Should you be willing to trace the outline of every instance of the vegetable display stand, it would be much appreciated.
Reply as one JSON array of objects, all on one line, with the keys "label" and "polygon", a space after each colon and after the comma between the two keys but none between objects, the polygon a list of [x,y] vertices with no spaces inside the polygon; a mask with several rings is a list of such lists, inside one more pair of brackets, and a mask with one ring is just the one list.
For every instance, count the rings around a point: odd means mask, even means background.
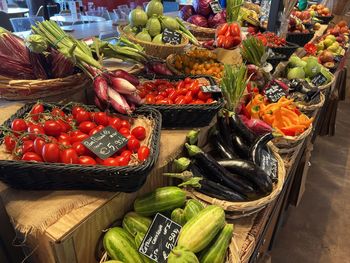
[{"label": "vegetable display stand", "polygon": [[286,37],[287,42],[295,43],[296,44],[300,46],[304,46],[307,43],[314,37],[315,32],[305,33],[289,33],[291,32],[287,33],[287,39]]},{"label": "vegetable display stand", "polygon": [[166,44],[157,44],[150,42],[143,41],[136,38],[132,35],[128,33],[127,33],[123,30],[124,26],[118,26],[118,31],[120,34],[128,39],[133,42],[139,44],[143,47],[144,47],[146,54],[156,57],[166,59],[169,55],[174,54],[178,54],[182,53],[184,49],[189,43],[189,42],[188,38],[182,35],[182,40],[181,44],[176,45]]},{"label": "vegetable display stand", "polygon": [[242,57],[240,53],[240,49],[239,48],[229,49],[220,48],[216,48],[213,52],[217,54],[218,60],[220,62],[226,64],[235,65],[239,65],[243,63]]},{"label": "vegetable display stand", "polygon": [[329,72],[329,73],[332,77],[331,81],[328,83],[324,85],[318,86],[318,88],[322,91],[323,91],[331,87],[332,87],[333,84],[335,80],[335,77],[333,73]]},{"label": "vegetable display stand", "polygon": [[[203,127],[209,125],[212,120],[219,110],[223,107],[224,101],[220,93],[214,93],[213,97],[214,101],[209,104],[185,104],[181,105],[175,104],[150,104],[147,106],[157,110],[161,113],[162,117],[162,128],[184,128]],[[187,76],[168,76],[164,77],[155,77],[155,79],[166,79],[170,81],[175,81],[184,80]],[[216,83],[211,77],[207,76],[191,76],[191,78],[201,79],[201,78],[207,81],[209,85],[216,85]],[[154,79],[154,77],[146,76],[144,78]]]},{"label": "vegetable display stand", "polygon": [[183,22],[190,32],[200,41],[210,40],[215,38],[215,35],[216,29],[203,27],[198,26],[185,21]]},{"label": "vegetable display stand", "polygon": [[[146,128],[152,131],[150,135],[145,140],[150,149],[150,155],[145,162],[132,165],[124,166],[103,166],[99,165],[91,166],[87,166],[71,164],[24,162],[26,161],[11,160],[7,155],[0,160],[0,180],[13,188],[33,190],[57,190],[70,189],[79,190],[79,189],[90,190],[132,192],[137,191],[145,182],[149,173],[157,160],[159,153],[159,147],[161,123],[161,117],[159,112],[153,109],[147,108],[138,108],[131,117],[143,123],[149,127]],[[14,115],[3,124],[7,127],[10,127],[12,121],[17,118],[23,118],[32,108],[33,104],[26,104]]]},{"label": "vegetable display stand", "polygon": [[248,216],[259,211],[274,200],[278,196],[281,191],[284,184],[285,178],[285,169],[283,161],[278,152],[276,148],[269,142],[269,147],[273,155],[276,159],[278,163],[278,172],[277,170],[278,179],[276,183],[274,184],[272,192],[268,195],[257,200],[244,202],[232,202],[216,199],[218,198],[213,198],[201,193],[191,189],[188,192],[189,195],[194,198],[202,201],[209,204],[217,205],[223,208],[229,218],[238,218]]},{"label": "vegetable display stand", "polygon": [[79,73],[63,78],[52,79],[42,80],[15,80],[0,76],[0,98],[8,100],[22,100],[31,101],[43,98],[43,99],[56,96],[72,94],[81,90],[88,86],[92,82],[84,75]]}]

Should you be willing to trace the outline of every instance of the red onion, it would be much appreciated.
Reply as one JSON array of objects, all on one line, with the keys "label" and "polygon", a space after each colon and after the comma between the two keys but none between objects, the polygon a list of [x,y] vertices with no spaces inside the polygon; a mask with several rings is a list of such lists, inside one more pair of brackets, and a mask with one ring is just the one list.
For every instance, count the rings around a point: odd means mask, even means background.
[{"label": "red onion", "polygon": [[196,13],[201,15],[207,17],[212,13],[212,8],[211,10],[210,2],[213,0],[193,0],[192,4]]},{"label": "red onion", "polygon": [[135,86],[131,84],[128,80],[121,78],[111,77],[112,88],[119,93],[124,94],[131,94],[136,92],[137,91]]},{"label": "red onion", "polygon": [[132,84],[135,86],[138,86],[140,83],[138,78],[123,70],[119,69],[120,70],[117,70],[113,72],[112,71],[113,76],[120,78],[126,79],[127,80]]},{"label": "red onion", "polygon": [[188,22],[195,25],[202,27],[208,27],[208,22],[206,18],[204,16],[200,15],[194,15],[190,17],[187,21]]},{"label": "red onion", "polygon": [[240,117],[244,124],[256,134],[259,135],[265,134],[271,132],[272,132],[272,127],[263,121],[258,119],[249,119],[245,116],[244,115],[240,115]]},{"label": "red onion", "polygon": [[187,19],[191,16],[195,14],[194,9],[192,5],[186,5],[184,6],[183,6],[179,12],[179,16],[185,21],[187,21]]},{"label": "red onion", "polygon": [[108,87],[107,93],[109,97],[109,102],[115,110],[123,114],[129,114],[131,113],[131,109],[125,98],[116,91],[110,87]]},{"label": "red onion", "polygon": [[94,88],[95,95],[103,102],[107,102],[108,101],[108,97],[107,92],[108,86],[107,81],[101,76],[97,76],[99,77],[96,77],[93,84]]}]

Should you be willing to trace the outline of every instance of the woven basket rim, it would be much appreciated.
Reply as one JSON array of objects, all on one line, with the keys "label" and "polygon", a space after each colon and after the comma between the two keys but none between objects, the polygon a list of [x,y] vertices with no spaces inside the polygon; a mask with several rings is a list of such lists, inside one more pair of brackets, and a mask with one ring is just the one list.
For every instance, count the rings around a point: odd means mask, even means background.
[{"label": "woven basket rim", "polygon": [[185,26],[191,27],[190,28],[190,30],[192,30],[202,33],[211,34],[215,34],[216,30],[215,28],[209,28],[198,26],[186,21],[184,21]]},{"label": "woven basket rim", "polygon": [[321,91],[320,93],[320,102],[316,104],[308,105],[301,104],[297,102],[296,105],[297,103],[298,108],[304,111],[312,111],[318,109],[322,107],[325,101],[325,96]]},{"label": "woven basket rim", "polygon": [[314,35],[315,33],[315,31],[310,31],[309,33],[297,32],[288,32],[287,35],[305,35],[303,36],[310,35]]},{"label": "woven basket rim", "polygon": [[330,82],[324,85],[318,86],[319,90],[323,90],[328,88],[331,87],[335,80],[335,75],[331,72],[329,71],[330,76],[331,74],[332,80]]},{"label": "woven basket rim", "polygon": [[286,42],[287,44],[287,45],[279,47],[270,47],[268,48],[275,49],[290,49],[299,48],[300,46],[298,44],[290,42]]},{"label": "woven basket rim", "polygon": [[226,211],[239,212],[245,213],[265,206],[272,202],[279,194],[282,190],[284,184],[286,173],[283,160],[276,149],[270,141],[268,145],[272,153],[277,160],[278,164],[278,180],[274,187],[272,192],[268,195],[257,200],[244,202],[231,202],[210,197],[194,190],[189,190],[190,195],[194,196],[196,199],[200,199],[208,203],[220,206]]}]

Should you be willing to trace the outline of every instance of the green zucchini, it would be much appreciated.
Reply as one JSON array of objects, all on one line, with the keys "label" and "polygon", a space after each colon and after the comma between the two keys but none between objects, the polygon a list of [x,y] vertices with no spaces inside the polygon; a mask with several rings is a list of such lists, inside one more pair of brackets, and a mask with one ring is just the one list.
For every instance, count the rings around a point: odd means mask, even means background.
[{"label": "green zucchini", "polygon": [[[145,233],[140,232],[138,233],[137,233],[135,237],[135,241],[137,249],[138,250],[141,245],[143,240],[145,236]],[[155,262],[153,261],[144,255],[140,253],[139,253],[144,262],[145,263],[150,263]]]},{"label": "green zucchini", "polygon": [[186,219],[185,214],[183,209],[179,208],[178,208],[174,210],[173,210],[171,214],[171,219],[175,222],[181,225],[182,226],[186,223]]},{"label": "green zucchini", "polygon": [[178,246],[171,251],[167,260],[167,263],[199,263],[197,256],[194,253],[184,247]]},{"label": "green zucchini", "polygon": [[196,215],[202,210],[204,209],[204,205],[199,201],[194,199],[191,199],[186,202],[186,205],[184,209],[184,213],[187,221],[188,221]]},{"label": "green zucchini", "polygon": [[132,236],[136,236],[137,232],[141,232],[145,234],[150,226],[152,221],[150,218],[146,217],[140,215],[135,212],[128,212],[124,217],[122,224],[123,228],[129,232]]}]

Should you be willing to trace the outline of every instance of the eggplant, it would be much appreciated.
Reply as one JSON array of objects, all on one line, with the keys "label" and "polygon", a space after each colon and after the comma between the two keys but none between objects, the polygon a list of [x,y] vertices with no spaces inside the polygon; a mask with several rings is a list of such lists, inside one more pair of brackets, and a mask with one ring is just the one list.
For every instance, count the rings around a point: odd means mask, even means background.
[{"label": "eggplant", "polygon": [[228,124],[228,121],[226,116],[221,116],[217,115],[217,125],[216,125],[223,140],[227,144],[230,149],[233,149],[233,145],[231,140],[232,136],[232,135],[230,132],[230,128]]},{"label": "eggplant", "polygon": [[254,142],[256,140],[256,136],[243,122],[240,118],[238,114],[232,114],[228,117],[229,119],[229,126],[230,128],[233,132],[235,134],[241,138],[249,144],[250,147]]},{"label": "eggplant", "polygon": [[185,145],[188,150],[190,156],[194,158],[201,172],[205,178],[210,180],[221,184],[241,194],[245,195],[249,197],[256,196],[257,192],[249,181],[245,180],[241,177],[235,174],[232,174],[218,163],[213,157],[202,151],[199,147],[193,145],[185,144]]},{"label": "eggplant", "polygon": [[271,133],[267,133],[258,138],[254,144],[250,149],[250,155],[249,153],[250,158],[255,164],[260,166],[261,160],[261,150],[265,148],[267,143],[273,139],[274,139],[274,135]]},{"label": "eggplant", "polygon": [[232,173],[242,176],[248,180],[255,185],[260,192],[265,195],[271,193],[273,187],[271,178],[267,175],[265,171],[251,161],[237,159],[233,160],[232,159],[228,160],[224,160],[218,161],[218,163]]},{"label": "eggplant", "polygon": [[225,143],[221,135],[218,131],[214,131],[211,135],[210,137],[210,141],[221,157],[222,158],[227,158],[231,159],[237,157],[236,153],[235,155],[233,151],[233,150],[229,148],[228,144],[225,144]]},{"label": "eggplant", "polygon": [[233,135],[232,138],[232,140],[234,151],[240,158],[245,159],[249,159],[250,157],[250,148],[242,138],[236,135]]}]

